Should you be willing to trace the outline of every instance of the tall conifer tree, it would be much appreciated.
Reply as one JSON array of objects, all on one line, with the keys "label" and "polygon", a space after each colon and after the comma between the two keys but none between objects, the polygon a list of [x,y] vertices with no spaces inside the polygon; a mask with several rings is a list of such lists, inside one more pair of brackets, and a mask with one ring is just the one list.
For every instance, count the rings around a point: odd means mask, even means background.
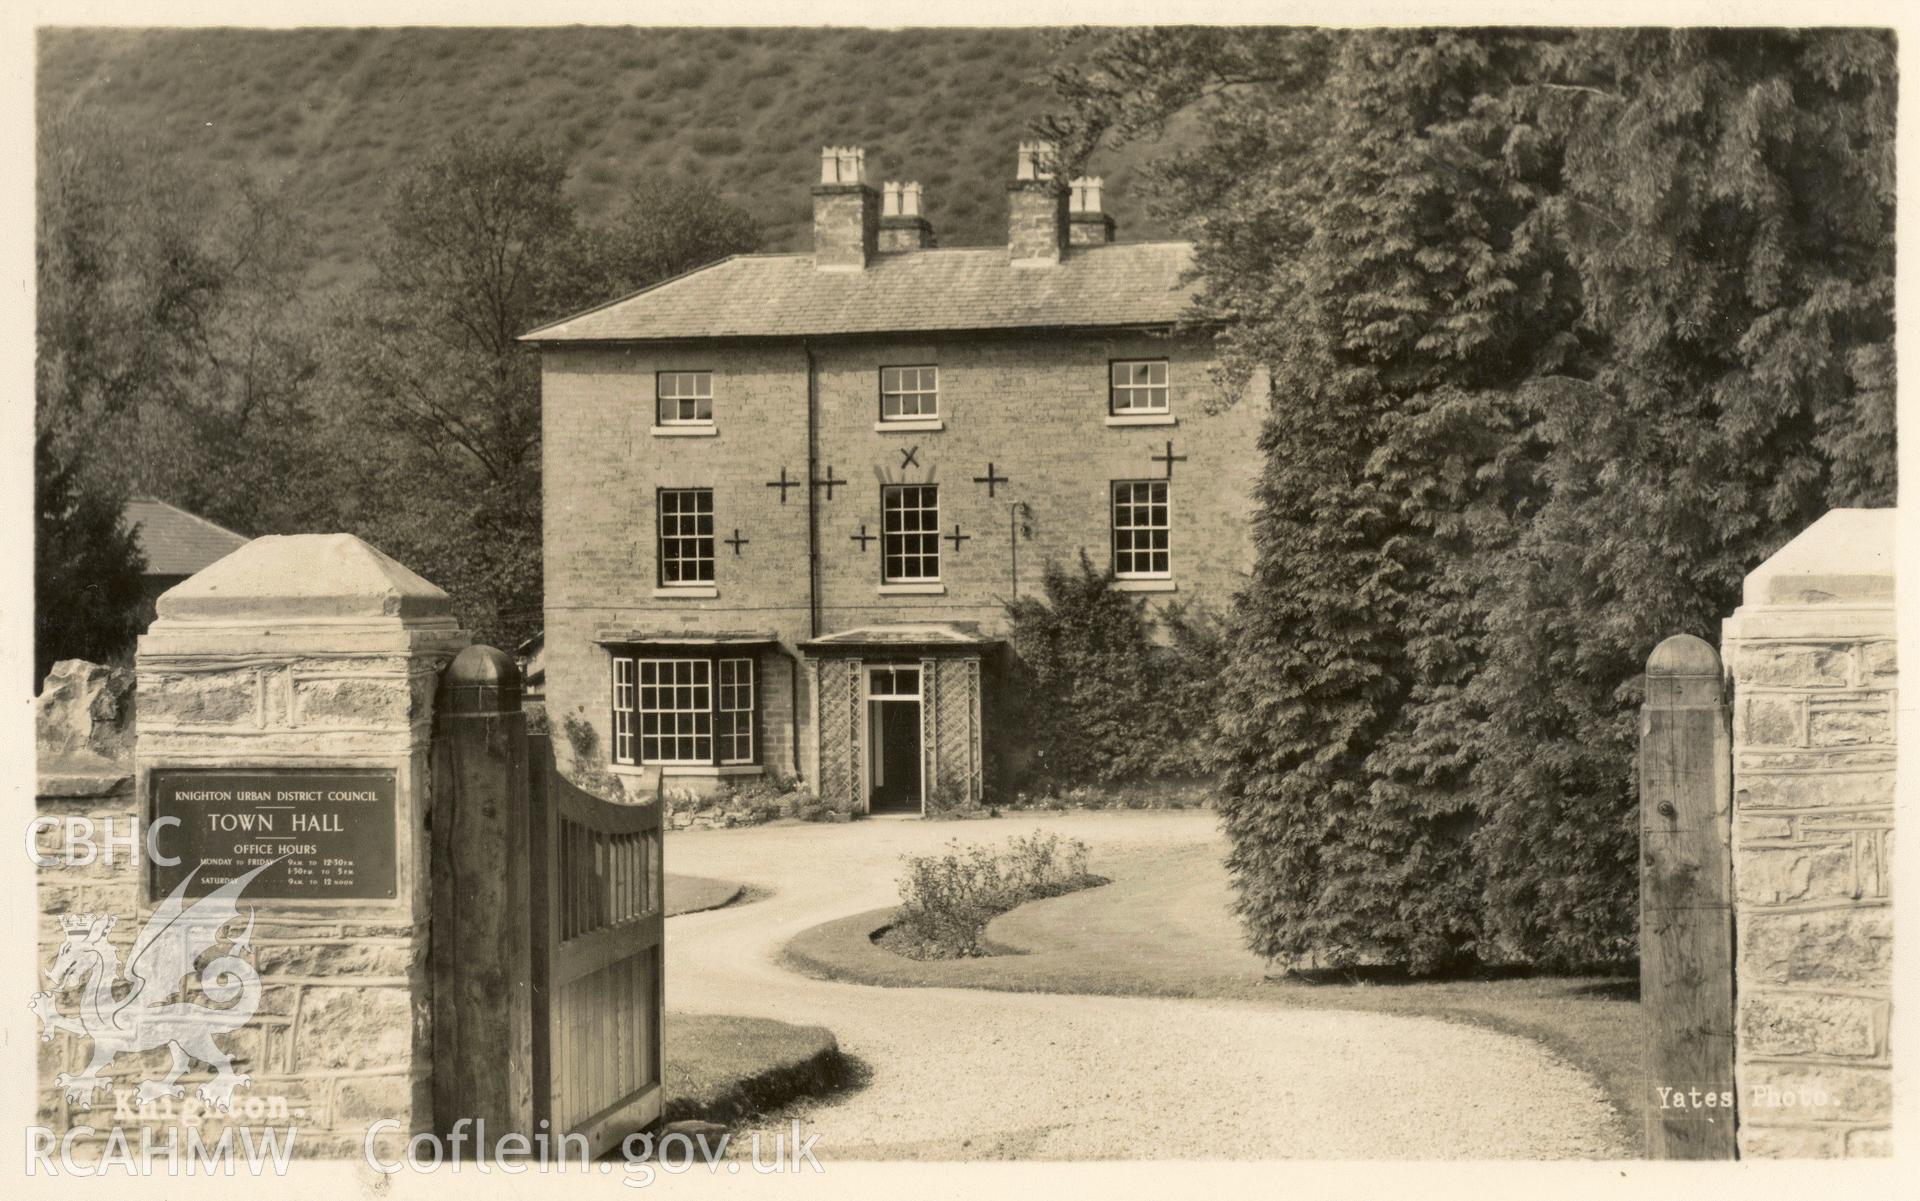
[{"label": "tall conifer tree", "polygon": [[1271,373],[1253,579],[1235,611],[1237,644],[1222,710],[1223,812],[1250,942],[1273,956],[1434,966],[1470,951],[1566,964],[1632,953],[1631,724],[1645,652],[1675,629],[1710,635],[1743,574],[1830,504],[1892,501],[1891,267],[1893,63],[1889,36],[1835,31],[1149,31],[1112,34],[1058,79],[1069,110],[1051,126],[1076,161],[1103,140],[1170,133],[1150,181],[1171,216],[1195,235],[1204,306],[1222,320],[1227,383]]}]

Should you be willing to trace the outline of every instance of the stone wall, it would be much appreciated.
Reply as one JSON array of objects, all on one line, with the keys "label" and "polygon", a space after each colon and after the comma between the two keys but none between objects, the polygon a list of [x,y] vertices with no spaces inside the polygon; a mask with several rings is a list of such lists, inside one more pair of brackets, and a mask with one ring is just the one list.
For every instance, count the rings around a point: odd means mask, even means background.
[{"label": "stone wall", "polygon": [[1890,1154],[1892,918],[1889,895],[1894,796],[1896,685],[1893,513],[1881,510],[1837,510],[1822,519],[1746,578],[1744,604],[1725,625],[1723,655],[1733,686],[1736,1050],[1741,1154],[1752,1158]]},{"label": "stone wall", "polygon": [[[132,831],[136,810],[133,785],[134,682],[132,672],[69,659],[55,665],[35,703],[37,758],[36,817],[44,819],[36,834],[36,850],[44,859],[62,855],[71,830],[78,859],[87,853],[81,838],[98,841]],[[62,917],[92,913],[120,915],[125,929],[116,928],[112,937],[124,954],[135,933],[128,917],[138,912],[138,866],[123,844],[111,847],[115,860],[50,864],[37,869],[36,991],[48,987],[43,973],[54,961],[63,938]],[[87,1040],[58,1028],[39,1044],[36,1122],[64,1133],[75,1123],[75,1111],[54,1086],[58,1073],[80,1071],[86,1063]],[[73,1012],[76,996],[60,996],[62,1010]]]},{"label": "stone wall", "polygon": [[[67,1099],[55,1077],[84,1071],[94,1046],[89,1035],[58,1028],[40,1046],[37,1122],[61,1133],[83,1125],[95,1132],[75,1146],[79,1158],[102,1149],[116,1126],[135,1146],[143,1127],[163,1144],[168,1132],[193,1128],[210,1144],[228,1127],[250,1128],[250,1134],[296,1129],[295,1152],[305,1155],[358,1157],[367,1125],[384,1117],[407,1117],[413,1106],[408,1044],[413,1026],[410,997],[421,984],[410,923],[261,918],[254,923],[254,963],[262,978],[261,1007],[247,1024],[219,1041],[251,1085],[235,1093],[232,1113],[211,1112],[195,1093],[213,1075],[200,1063],[182,1077],[183,1096],[139,1103],[137,1086],[166,1074],[170,1056],[162,1048],[119,1059],[106,1070],[114,1082],[85,1108]],[[136,695],[133,672],[74,661],[57,664],[36,704],[39,760],[37,816],[60,820],[39,830],[36,843],[42,858],[63,860],[38,868],[38,961],[42,970],[54,962],[65,934],[62,918],[96,915],[116,918],[109,939],[124,961],[153,906],[142,890],[143,865],[124,837],[145,835],[135,789],[133,732]],[[113,860],[67,864],[62,847],[77,818],[91,821],[91,837],[100,850],[111,835]],[[58,1010],[70,1016],[78,1009],[77,989],[56,996]],[[383,1139],[383,1151],[393,1153],[403,1137]],[[108,753],[85,753],[89,742]]]}]

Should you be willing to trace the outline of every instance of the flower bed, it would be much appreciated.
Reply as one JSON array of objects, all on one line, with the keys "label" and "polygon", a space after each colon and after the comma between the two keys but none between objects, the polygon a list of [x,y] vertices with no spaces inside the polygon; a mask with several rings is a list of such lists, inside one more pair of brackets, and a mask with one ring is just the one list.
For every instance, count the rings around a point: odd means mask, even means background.
[{"label": "flower bed", "polygon": [[945,854],[905,857],[906,870],[900,881],[902,905],[877,943],[887,949],[914,959],[968,958],[990,953],[980,938],[991,919],[1026,902],[1059,895],[1107,882],[1087,871],[1088,845],[1077,839],[1063,840],[1056,834],[1037,831],[1030,835],[1013,837],[1003,850],[980,844],[963,849],[955,842]]},{"label": "flower bed", "polygon": [[852,813],[846,803],[825,803],[796,778],[769,774],[735,787],[727,787],[713,792],[663,787],[661,795],[666,806],[666,823],[672,829],[718,829],[760,825],[779,820],[818,821],[851,821]]}]

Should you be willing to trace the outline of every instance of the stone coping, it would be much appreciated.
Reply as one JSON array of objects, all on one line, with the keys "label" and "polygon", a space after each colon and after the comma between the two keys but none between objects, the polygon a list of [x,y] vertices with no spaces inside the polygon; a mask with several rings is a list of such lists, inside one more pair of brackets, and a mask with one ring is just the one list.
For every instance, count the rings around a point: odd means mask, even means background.
[{"label": "stone coping", "polygon": [[129,771],[87,770],[65,771],[56,769],[42,769],[37,777],[36,796],[42,799],[90,798],[130,794],[133,788],[133,777]]}]

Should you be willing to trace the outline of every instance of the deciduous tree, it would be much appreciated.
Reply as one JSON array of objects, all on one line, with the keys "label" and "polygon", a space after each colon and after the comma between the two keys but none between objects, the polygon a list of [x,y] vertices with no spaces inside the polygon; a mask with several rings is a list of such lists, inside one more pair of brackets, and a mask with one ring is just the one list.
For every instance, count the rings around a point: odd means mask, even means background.
[{"label": "deciduous tree", "polygon": [[717,257],[753,247],[757,234],[743,214],[703,191],[661,183],[635,193],[604,228],[583,228],[565,191],[567,161],[555,152],[502,139],[460,135],[419,165],[395,190],[374,278],[354,299],[328,354],[343,376],[341,409],[354,415],[357,429],[341,429],[355,461],[345,466],[353,499],[346,520],[365,536],[453,594],[460,615],[481,640],[512,646],[540,627],[541,615],[540,399],[538,357],[516,338],[545,322]]},{"label": "deciduous tree", "polygon": [[35,526],[36,686],[53,662],[63,658],[115,659],[129,650],[137,625],[143,559],[123,516],[128,486],[137,480],[138,450],[124,435],[145,408],[177,404],[190,394],[223,280],[202,228],[180,202],[181,180],[163,169],[151,170],[105,128],[56,112],[40,128],[36,185]]}]

